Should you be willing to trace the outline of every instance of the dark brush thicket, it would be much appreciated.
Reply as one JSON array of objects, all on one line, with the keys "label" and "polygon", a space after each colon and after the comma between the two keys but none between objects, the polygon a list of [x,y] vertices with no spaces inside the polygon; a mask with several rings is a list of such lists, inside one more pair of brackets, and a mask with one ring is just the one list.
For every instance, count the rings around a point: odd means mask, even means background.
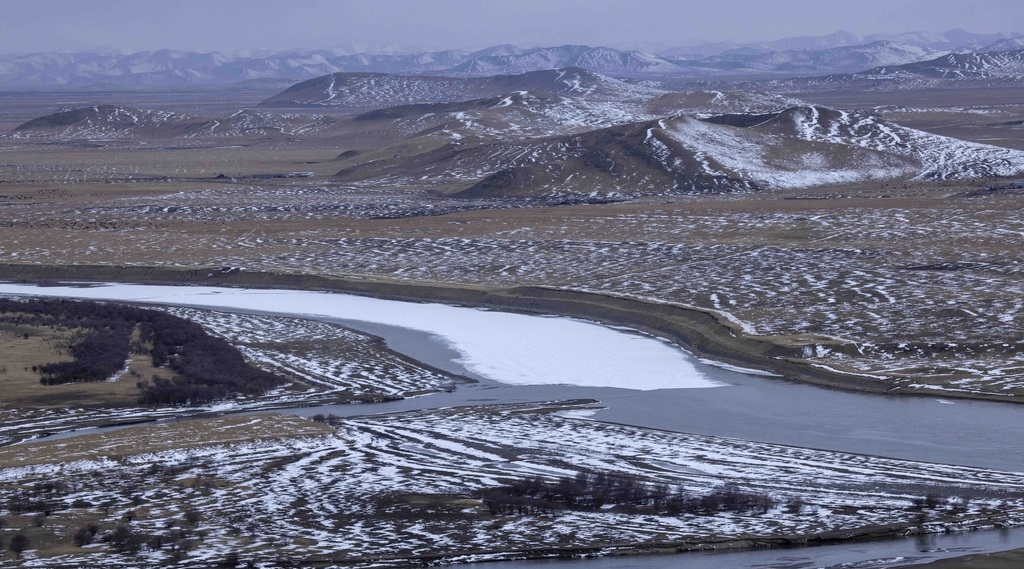
[{"label": "dark brush thicket", "polygon": [[101,381],[108,379],[124,366],[126,358],[125,348],[129,343],[132,329],[126,324],[115,324],[107,328],[93,329],[78,342],[69,349],[74,361],[51,363],[39,366],[40,380],[44,385],[64,384],[62,383]]},{"label": "dark brush thicket", "polygon": [[744,491],[734,484],[728,483],[706,494],[691,494],[680,488],[674,489],[666,484],[649,484],[634,476],[612,472],[580,472],[574,477],[563,477],[550,482],[538,476],[526,478],[501,487],[485,490],[480,497],[493,515],[525,515],[548,514],[564,509],[595,510],[607,506],[619,506],[671,515],[690,514],[710,515],[722,511],[766,513],[778,503],[767,493]]},{"label": "dark brush thicket", "polygon": [[[68,349],[74,361],[44,364],[38,367],[41,382],[48,385],[106,380],[122,369],[133,351],[144,354],[147,349],[156,367],[166,367],[177,374],[171,379],[154,376],[152,380],[139,382],[142,404],[202,404],[236,395],[257,396],[285,382],[283,377],[251,367],[236,348],[223,339],[211,336],[198,324],[162,312],[115,304],[62,300],[38,300],[24,301],[0,299],[0,314],[6,313],[5,321],[18,325],[58,327],[83,331],[81,337]],[[131,338],[137,329],[139,334],[136,343]]]}]

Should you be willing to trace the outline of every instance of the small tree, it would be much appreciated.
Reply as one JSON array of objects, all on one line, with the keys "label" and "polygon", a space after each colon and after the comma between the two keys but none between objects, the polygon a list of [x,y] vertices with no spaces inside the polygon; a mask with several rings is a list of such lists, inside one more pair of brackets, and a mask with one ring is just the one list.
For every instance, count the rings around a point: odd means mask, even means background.
[{"label": "small tree", "polygon": [[935,492],[929,492],[924,498],[924,506],[930,509],[934,509],[945,504],[947,500],[942,496]]},{"label": "small tree", "polygon": [[113,550],[119,553],[136,554],[140,551],[144,541],[144,536],[133,531],[127,525],[120,525],[116,529],[109,533],[104,537],[104,541],[108,542]]},{"label": "small tree", "polygon": [[800,514],[803,510],[806,505],[803,499],[798,497],[794,497],[786,503],[785,508],[785,512],[789,514]]},{"label": "small tree", "polygon": [[11,539],[9,549],[14,553],[16,558],[20,559],[23,552],[27,550],[31,543],[30,539],[22,533],[16,533]]},{"label": "small tree", "polygon": [[240,558],[238,553],[234,551],[228,553],[224,560],[218,564],[218,567],[230,569],[236,569],[240,562]]},{"label": "small tree", "polygon": [[184,519],[192,526],[197,526],[203,518],[203,515],[199,511],[194,509],[190,509],[183,514]]},{"label": "small tree", "polygon": [[83,547],[88,544],[92,542],[93,536],[89,529],[85,527],[80,527],[73,535],[73,540],[76,546]]}]

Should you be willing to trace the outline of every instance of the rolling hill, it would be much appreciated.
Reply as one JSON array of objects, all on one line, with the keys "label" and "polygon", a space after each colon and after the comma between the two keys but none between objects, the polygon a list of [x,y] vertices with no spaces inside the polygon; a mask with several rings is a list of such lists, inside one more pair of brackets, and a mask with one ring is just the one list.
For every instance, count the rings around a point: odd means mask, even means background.
[{"label": "rolling hill", "polygon": [[1007,78],[1019,80],[1024,78],[1024,49],[1019,48],[1011,51],[999,51],[980,53],[955,53],[924,61],[895,66],[879,67],[862,72],[857,75],[872,78],[898,78],[902,76],[912,76],[930,79],[972,79]]},{"label": "rolling hill", "polygon": [[701,192],[761,191],[848,183],[918,179],[956,179],[1024,174],[1024,152],[962,141],[914,130],[865,114],[804,105],[777,112],[697,116],[683,115],[635,122],[564,136],[509,141],[470,139],[456,127],[425,132],[422,136],[445,136],[448,142],[415,154],[352,163],[338,172],[337,179],[347,181],[387,180],[389,185],[430,185],[444,192],[465,197],[508,197],[605,199]]},{"label": "rolling hill", "polygon": [[409,76],[369,73],[335,73],[302,82],[260,103],[259,107],[345,107],[380,108],[407,104],[463,101],[501,96],[518,91],[524,91],[549,95],[561,95],[609,101],[633,100],[650,97],[663,92],[654,89],[630,84],[574,67],[508,75],[463,78],[434,76]]},{"label": "rolling hill", "polygon": [[208,118],[161,111],[144,110],[114,105],[97,105],[63,110],[25,122],[3,136],[14,139],[35,139],[56,141],[83,140],[142,139],[244,137],[304,136],[329,129],[339,123],[336,119],[320,115],[275,113],[255,110],[242,110],[225,117]]}]

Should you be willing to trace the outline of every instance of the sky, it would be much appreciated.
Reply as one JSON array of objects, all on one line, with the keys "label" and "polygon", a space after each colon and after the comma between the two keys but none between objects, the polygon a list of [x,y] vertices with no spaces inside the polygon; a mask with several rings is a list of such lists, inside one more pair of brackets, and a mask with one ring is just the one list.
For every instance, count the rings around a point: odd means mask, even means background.
[{"label": "sky", "polygon": [[405,52],[444,49],[475,49],[505,43],[531,47],[572,43],[636,49],[655,50],[702,42],[765,40],[804,35],[823,35],[843,29],[862,35],[916,31],[940,32],[959,27],[975,33],[1024,32],[1024,2],[1014,0],[443,0],[4,0],[0,28],[0,53],[24,53],[105,48],[127,51],[170,49],[235,52],[297,48],[339,49],[351,52]]}]

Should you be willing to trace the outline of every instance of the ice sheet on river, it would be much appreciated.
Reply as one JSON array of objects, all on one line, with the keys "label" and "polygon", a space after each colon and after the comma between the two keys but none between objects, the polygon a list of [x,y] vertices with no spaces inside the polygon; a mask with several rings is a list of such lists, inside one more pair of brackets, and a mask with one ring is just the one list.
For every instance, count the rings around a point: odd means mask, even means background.
[{"label": "ice sheet on river", "polygon": [[498,382],[513,384],[563,384],[643,390],[714,387],[720,385],[706,377],[693,366],[691,356],[675,347],[656,339],[567,318],[532,316],[436,304],[404,302],[322,292],[205,287],[114,284],[94,287],[38,287],[0,283],[0,293],[142,302],[232,310],[250,310],[292,315],[305,315],[365,321],[422,331],[441,338],[460,354],[459,363],[475,373]]}]

